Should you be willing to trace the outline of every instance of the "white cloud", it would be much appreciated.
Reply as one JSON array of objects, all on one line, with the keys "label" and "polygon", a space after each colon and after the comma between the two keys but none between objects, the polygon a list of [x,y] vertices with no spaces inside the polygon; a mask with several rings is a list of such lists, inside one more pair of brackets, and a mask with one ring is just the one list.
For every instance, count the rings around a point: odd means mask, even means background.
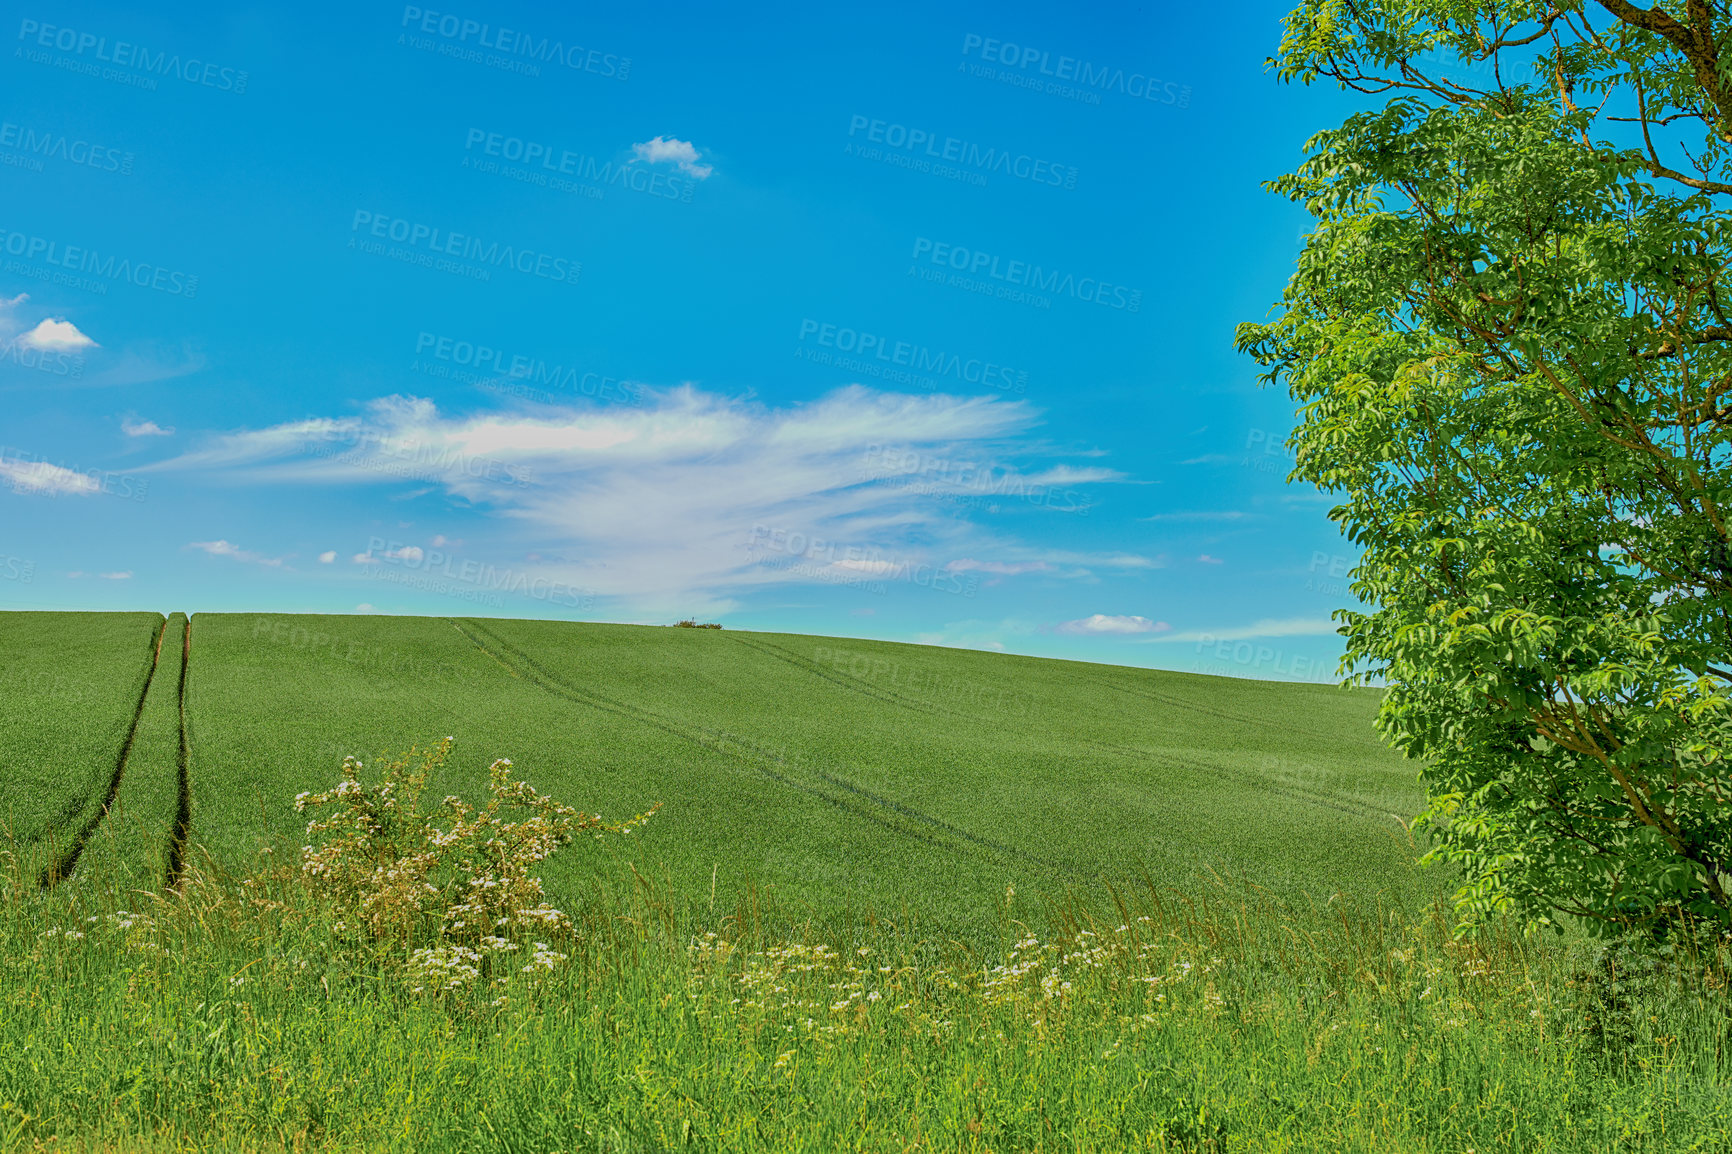
[{"label": "white cloud", "polygon": [[122,423],[122,430],[128,437],[172,436],[175,431],[172,427],[164,429],[152,421],[135,422],[130,418],[125,418]]},{"label": "white cloud", "polygon": [[93,374],[87,373],[82,384],[94,387],[109,387],[150,383],[179,378],[202,370],[206,363],[204,354],[186,342],[176,345],[147,341],[133,344],[111,351],[106,367]]},{"label": "white cloud", "polygon": [[1000,575],[1018,575],[1030,572],[1052,572],[1056,567],[1046,561],[1010,562],[982,561],[970,558],[964,558],[951,561],[945,567],[948,571],[957,572],[977,571]]},{"label": "white cloud", "polygon": [[130,580],[134,575],[132,571],[118,571],[98,574],[102,579],[109,580]]},{"label": "white cloud", "polygon": [[1113,634],[1120,635],[1164,632],[1172,628],[1168,623],[1139,616],[1124,616],[1095,614],[1086,618],[1065,622],[1057,627],[1057,632],[1069,634]]},{"label": "white cloud", "polygon": [[1007,651],[1007,639],[1034,638],[1042,631],[1037,621],[1014,618],[1006,618],[995,621],[972,619],[948,622],[939,630],[916,633],[915,640],[918,644],[977,650]]},{"label": "white cloud", "polygon": [[1253,515],[1242,511],[1199,511],[1195,512],[1179,512],[1158,514],[1137,519],[1150,522],[1173,521],[1208,521],[1221,520],[1230,521],[1244,519]]},{"label": "white cloud", "polygon": [[1148,640],[1159,642],[1215,642],[1290,636],[1320,636],[1336,634],[1337,623],[1328,619],[1304,618],[1269,619],[1265,618],[1246,626],[1227,627],[1212,631],[1192,630]]},{"label": "white cloud", "polygon": [[1000,576],[1014,576],[1029,573],[1041,573],[1064,579],[1096,579],[1095,569],[1139,570],[1165,568],[1167,559],[1163,554],[1152,558],[1135,554],[1113,553],[1080,553],[1071,551],[1014,549],[1007,552],[1028,554],[1021,559],[984,560],[973,557],[958,558],[947,563],[945,570],[953,572],[978,572]]},{"label": "white cloud", "polygon": [[[625,600],[634,614],[716,614],[738,606],[730,597],[745,591],[921,565],[993,573],[1026,572],[1089,579],[1096,569],[1139,570],[1162,567],[1166,560],[1125,553],[1068,553],[1036,549],[966,519],[942,493],[861,475],[869,446],[893,444],[947,459],[996,459],[1029,452],[1057,456],[1047,445],[1027,449],[1019,439],[1039,416],[1026,402],[1002,397],[887,393],[853,384],[801,404],[780,408],[689,387],[647,391],[642,407],[588,406],[446,416],[427,399],[396,396],[374,400],[360,417],[316,420],[229,433],[149,469],[206,471],[255,481],[407,487],[404,482],[436,483],[447,499],[488,508],[494,532],[467,547],[479,564],[510,564],[533,580],[541,577]],[[834,544],[811,558],[752,548],[756,525]]]},{"label": "white cloud", "polygon": [[1223,563],[1223,560],[1205,553],[1198,556],[1197,561],[1201,563],[1218,565]]},{"label": "white cloud", "polygon": [[369,603],[361,603],[356,606],[354,612],[366,614],[371,614],[376,612],[374,606]]},{"label": "white cloud", "polygon": [[69,351],[98,347],[97,343],[79,330],[75,325],[62,318],[48,318],[43,320],[34,328],[19,338],[21,345],[47,351]]},{"label": "white cloud", "polygon": [[337,558],[337,552],[333,550],[320,553],[317,560],[322,564],[331,564],[335,562]]},{"label": "white cloud", "polygon": [[1029,485],[1046,487],[1092,483],[1113,482],[1122,483],[1131,479],[1125,474],[1116,470],[1101,468],[1082,468],[1060,465],[1020,479]]},{"label": "white cloud", "polygon": [[831,562],[830,567],[835,569],[872,575],[881,575],[896,571],[900,563],[892,560],[844,559]]},{"label": "white cloud", "polygon": [[698,163],[699,153],[690,142],[658,136],[647,142],[634,144],[633,148],[637,158],[650,163],[672,162],[677,164],[681,171],[698,180],[703,180],[713,173],[713,166]]},{"label": "white cloud", "polygon": [[53,496],[66,495],[89,495],[100,491],[101,486],[94,477],[44,462],[0,458],[0,479],[18,493]]},{"label": "white cloud", "polygon": [[226,540],[190,543],[187,547],[202,550],[215,557],[228,557],[241,562],[258,564],[270,567],[281,567],[284,563],[283,559],[266,557],[258,553],[242,549]]},{"label": "white cloud", "polygon": [[288,423],[257,431],[243,431],[219,437],[207,447],[164,462],[143,466],[137,471],[144,472],[170,468],[196,467],[215,468],[242,465],[254,465],[315,450],[328,455],[334,446],[357,439],[364,426],[358,418],[328,419],[321,418]]}]

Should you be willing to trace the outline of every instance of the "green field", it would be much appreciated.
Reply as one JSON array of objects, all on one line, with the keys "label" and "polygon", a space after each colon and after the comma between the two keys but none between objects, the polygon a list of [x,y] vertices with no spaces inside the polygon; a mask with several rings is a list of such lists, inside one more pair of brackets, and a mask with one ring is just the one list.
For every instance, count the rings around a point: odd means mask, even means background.
[{"label": "green field", "polygon": [[165,621],[159,614],[39,613],[0,613],[0,800],[0,836],[45,865],[55,860],[97,821],[118,777],[156,658],[156,645]]},{"label": "green field", "polygon": [[[832,918],[904,915],[963,934],[980,930],[1007,885],[1055,895],[1102,878],[1179,881],[1212,867],[1289,894],[1381,891],[1407,905],[1438,884],[1409,870],[1414,853],[1400,822],[1422,804],[1414,768],[1383,747],[1372,729],[1376,691],[1236,680],[897,644],[724,631],[503,620],[198,614],[193,620],[187,703],[193,842],[233,869],[244,867],[264,844],[293,853],[299,830],[283,818],[296,793],[330,787],[344,754],[372,755],[454,735],[458,752],[434,793],[477,797],[487,763],[508,756],[524,781],[586,811],[619,818],[662,802],[662,814],[637,836],[633,857],[672,878],[678,891],[731,906],[747,883],[785,905]],[[554,862],[546,879],[555,894],[582,884],[606,859],[574,853]]]},{"label": "green field", "polygon": [[[1470,941],[1453,938],[1445,874],[1418,870],[1402,822],[1423,803],[1414,767],[1384,748],[1372,728],[1377,692],[1236,680],[908,645],[725,631],[470,618],[0,615],[11,666],[0,718],[13,836],[0,869],[0,1150],[1146,1150],[1707,1151],[1732,1143],[1726,948],[1665,968],[1579,940],[1530,941],[1505,922]],[[397,752],[451,735],[457,749],[426,793],[482,800],[488,763],[503,756],[539,791],[614,820],[662,804],[642,830],[574,844],[536,867],[575,926],[550,934],[563,965],[504,969],[448,995],[415,988],[408,940],[357,944],[297,864],[305,829],[295,795],[334,787],[344,755]]]},{"label": "green field", "polygon": [[[776,905],[829,919],[908,916],[962,935],[982,931],[1005,887],[1055,896],[1105,880],[1180,882],[1212,869],[1288,894],[1383,893],[1393,905],[1413,906],[1443,883],[1409,868],[1416,853],[1401,825],[1423,802],[1413,767],[1383,746],[1372,728],[1377,691],[1249,681],[920,646],[779,634],[510,620],[197,614],[187,644],[185,719],[191,846],[231,869],[246,869],[264,846],[293,855],[300,841],[289,804],[299,792],[330,787],[345,754],[369,756],[455,736],[458,750],[436,792],[476,798],[491,760],[509,756],[523,780],[579,808],[614,818],[663,804],[630,853],[692,899],[732,906],[748,886]],[[0,710],[1,796],[23,841],[67,843],[99,813],[120,746],[137,714],[136,746],[94,843],[144,880],[159,877],[176,825],[180,625],[146,615],[9,614],[0,617],[15,684]],[[618,863],[575,853],[550,866],[549,890],[568,895]],[[169,635],[152,692],[140,703],[157,629]]]}]

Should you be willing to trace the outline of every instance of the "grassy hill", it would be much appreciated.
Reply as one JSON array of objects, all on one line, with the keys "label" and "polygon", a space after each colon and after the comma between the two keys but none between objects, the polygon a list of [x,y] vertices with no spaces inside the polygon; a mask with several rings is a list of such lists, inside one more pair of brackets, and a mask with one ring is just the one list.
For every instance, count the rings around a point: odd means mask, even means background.
[{"label": "grassy hill", "polygon": [[150,613],[72,613],[0,612],[0,841],[24,847],[34,856],[52,856],[98,819],[132,737],[145,688],[151,678],[164,617]]},{"label": "grassy hill", "polygon": [[[522,779],[578,808],[616,819],[663,802],[661,814],[622,848],[579,845],[550,861],[546,879],[557,897],[624,870],[609,854],[622,854],[693,901],[731,909],[749,886],[780,907],[830,920],[906,915],[963,936],[990,926],[1009,884],[1023,901],[1148,876],[1158,884],[1185,882],[1206,868],[1243,877],[1286,895],[1377,892],[1404,906],[1440,889],[1442,877],[1410,869],[1415,852],[1400,823],[1422,804],[1414,766],[1384,747],[1372,727],[1378,691],[1241,680],[911,645],[764,633],[486,619],[198,614],[192,620],[186,704],[192,842],[229,866],[246,867],[263,844],[292,855],[300,843],[294,795],[332,786],[345,753],[370,756],[456,736],[456,757],[430,792],[479,799],[490,761],[508,756]],[[139,653],[101,673],[134,695],[117,692],[97,727],[109,742],[134,712],[143,633],[131,616],[29,615],[52,649],[138,632]],[[91,729],[89,708],[29,707],[34,741],[51,718],[69,740]],[[174,744],[159,737],[137,752],[128,772],[172,781]],[[4,778],[48,800],[42,778],[10,745]],[[11,701],[0,706],[0,726],[19,727]],[[179,673],[169,645],[160,677]],[[13,614],[12,645],[25,634]]]},{"label": "grassy hill", "polygon": [[[1397,819],[1421,805],[1413,767],[1382,747],[1371,725],[1379,694],[902,645],[759,633],[478,619],[0,614],[12,674],[0,699],[0,776],[30,872],[0,857],[0,1147],[27,1149],[391,1149],[571,1149],[611,1149],[1726,1150],[1726,953],[1680,951],[1671,969],[1577,940],[1532,940],[1507,921],[1460,941],[1437,894],[1451,879],[1411,869],[1415,850]],[[473,926],[375,937],[349,923],[379,891],[363,842],[349,845],[364,893],[295,870],[304,828],[293,797],[335,785],[343,755],[397,751],[450,736],[460,743],[429,792],[481,798],[487,764],[504,755],[535,788],[614,819],[663,802],[658,818],[629,837],[585,838],[537,866],[573,926],[484,914]],[[1290,897],[1313,894],[1315,910],[1196,882],[1208,866]],[[193,866],[173,895],[138,895],[176,869],[189,847]],[[39,885],[37,867],[67,861],[67,884]],[[1141,881],[1156,883],[1110,904],[1105,883]],[[1060,917],[1040,917],[1039,896],[1062,902]]]}]

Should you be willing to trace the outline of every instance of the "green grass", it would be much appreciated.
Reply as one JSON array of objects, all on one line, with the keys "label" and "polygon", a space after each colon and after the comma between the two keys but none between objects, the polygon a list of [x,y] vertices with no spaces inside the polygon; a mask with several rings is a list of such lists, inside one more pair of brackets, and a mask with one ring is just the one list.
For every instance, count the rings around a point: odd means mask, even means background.
[{"label": "green grass", "polygon": [[[472,797],[493,757],[511,757],[521,778],[575,806],[613,818],[665,803],[632,852],[673,875],[683,899],[732,903],[748,882],[788,907],[847,924],[866,916],[909,918],[979,941],[1006,883],[1032,895],[1149,875],[1162,884],[1204,876],[1205,868],[1246,877],[1290,897],[1348,889],[1411,908],[1445,883],[1410,870],[1415,851],[1400,823],[1422,805],[1414,767],[1383,747],[1371,727],[1378,694],[1323,686],[1262,683],[915,646],[729,631],[464,619],[196,615],[189,694],[194,839],[230,867],[244,867],[261,844],[292,853],[300,832],[281,816],[296,793],[328,787],[342,758],[457,736],[451,775],[435,789]],[[579,859],[550,866],[546,879],[554,894],[579,891],[597,867]]]},{"label": "green grass", "polygon": [[[1023,933],[1018,902],[1002,912],[1000,944],[984,953],[884,926],[832,937],[814,925],[772,934],[742,905],[697,920],[657,878],[600,888],[585,908],[565,966],[535,985],[520,977],[451,1001],[412,995],[388,965],[347,964],[297,911],[289,871],[244,880],[195,871],[182,897],[111,914],[102,878],[78,876],[46,896],[19,877],[0,902],[0,1150],[802,1151],[1105,1150],[1340,1152],[1710,1152],[1732,1144],[1725,955],[1674,973],[1622,968],[1610,982],[1589,951],[1528,944],[1502,931],[1466,947],[1449,940],[1446,911],[1380,911],[1348,898],[1322,908],[1286,908],[1258,891],[1126,892],[1124,911],[1072,909],[1072,933],[1008,953]],[[993,967],[1027,958],[1039,963],[1013,981]]]},{"label": "green grass", "polygon": [[170,851],[180,810],[180,676],[187,618],[178,612],[167,618],[157,672],[151,683],[122,777],[111,807],[80,853],[77,870],[106,879],[115,888],[115,908],[125,908],[138,890],[158,891],[168,882]]},{"label": "green grass", "polygon": [[20,845],[48,854],[50,841],[62,850],[99,813],[151,668],[157,632],[165,619],[159,614],[0,612],[0,822]]},{"label": "green grass", "polygon": [[[1502,925],[1472,944],[1451,940],[1444,875],[1419,871],[1399,821],[1422,804],[1413,766],[1383,748],[1371,726],[1378,695],[882,643],[726,631],[477,620],[199,615],[193,619],[186,703],[192,852],[179,890],[156,887],[179,807],[178,617],[172,622],[113,807],[67,880],[38,887],[31,841],[0,839],[0,1154],[18,1150],[1080,1150],[1437,1152],[1716,1151],[1732,1147],[1726,949],[1656,967],[1582,942],[1525,941]],[[580,841],[542,864],[551,897],[578,925],[552,945],[571,959],[538,983],[521,975],[442,999],[412,993],[397,952],[360,956],[339,946],[294,869],[305,822],[293,796],[334,786],[343,754],[393,752],[449,734],[459,746],[427,793],[481,799],[487,763],[503,755],[541,792],[616,820],[662,801],[658,817],[632,836]],[[0,615],[21,668],[87,670],[116,718],[99,721],[46,688],[0,697],[4,749],[83,749],[86,791],[103,781],[144,681],[138,654],[159,618]],[[74,789],[8,761],[3,788],[46,815]]]}]

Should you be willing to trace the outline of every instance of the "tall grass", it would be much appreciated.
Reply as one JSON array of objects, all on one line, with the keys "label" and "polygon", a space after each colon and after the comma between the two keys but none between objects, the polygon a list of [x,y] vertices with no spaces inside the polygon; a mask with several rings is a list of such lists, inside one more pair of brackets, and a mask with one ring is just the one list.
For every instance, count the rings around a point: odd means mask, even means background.
[{"label": "tall grass", "polygon": [[1093,906],[1079,899],[1029,910],[1008,890],[997,911],[1001,945],[984,953],[888,920],[826,929],[748,889],[731,910],[675,897],[673,880],[631,858],[615,884],[595,885],[554,947],[570,959],[552,973],[518,974],[447,996],[414,993],[388,954],[364,962],[330,949],[298,869],[264,860],[242,877],[195,853],[179,894],[137,893],[118,911],[106,880],[86,870],[44,894],[11,853],[0,857],[0,1149],[903,1150],[1644,1151],[1721,1150],[1732,1146],[1732,1102],[1725,1063],[1728,956],[1720,944],[1646,962],[1588,944],[1529,942],[1502,925],[1475,941],[1454,941],[1444,906],[1413,914],[1340,895],[1298,906],[1225,879],[1187,892],[1146,884]]}]

